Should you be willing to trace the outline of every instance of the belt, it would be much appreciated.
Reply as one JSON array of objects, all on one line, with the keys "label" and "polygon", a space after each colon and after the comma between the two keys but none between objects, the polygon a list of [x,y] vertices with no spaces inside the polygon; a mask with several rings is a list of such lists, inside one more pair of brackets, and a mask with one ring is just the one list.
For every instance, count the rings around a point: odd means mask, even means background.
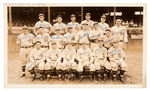
[{"label": "belt", "polygon": [[100,60],[104,60],[104,58],[97,58]]},{"label": "belt", "polygon": [[40,46],[43,48],[49,48],[49,46]]},{"label": "belt", "polygon": [[31,48],[33,46],[21,46],[21,48]]},{"label": "belt", "polygon": [[123,42],[123,40],[120,40],[120,42]]}]

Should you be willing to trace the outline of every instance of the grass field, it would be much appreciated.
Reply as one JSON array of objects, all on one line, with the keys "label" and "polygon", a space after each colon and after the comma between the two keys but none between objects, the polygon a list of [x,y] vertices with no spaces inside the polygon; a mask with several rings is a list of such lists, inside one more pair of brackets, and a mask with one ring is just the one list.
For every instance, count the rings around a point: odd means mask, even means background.
[{"label": "grass field", "polygon": [[[65,81],[59,81],[55,79],[51,80],[47,82],[47,81],[40,82],[39,80],[36,80],[32,82],[30,80],[30,75],[28,75],[24,78],[22,78],[20,77],[21,73],[21,67],[20,65],[21,63],[19,59],[19,47],[15,45],[16,41],[17,35],[8,35],[8,60],[4,60],[7,61],[8,75],[8,84],[122,84],[121,82],[117,81],[118,82],[108,81],[106,82],[102,81],[98,82],[94,81],[95,82],[85,81],[80,82],[76,81],[69,81],[71,82]],[[126,56],[126,62],[128,66],[128,72],[126,73],[127,77],[126,85],[127,84],[142,84],[143,66],[143,41],[141,40],[129,40],[128,45],[127,43]]]}]

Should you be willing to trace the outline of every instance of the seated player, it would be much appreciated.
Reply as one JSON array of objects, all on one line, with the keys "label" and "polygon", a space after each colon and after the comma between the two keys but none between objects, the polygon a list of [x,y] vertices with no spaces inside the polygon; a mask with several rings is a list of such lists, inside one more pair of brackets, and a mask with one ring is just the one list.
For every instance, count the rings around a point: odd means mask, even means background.
[{"label": "seated player", "polygon": [[66,73],[70,73],[69,72],[71,69],[71,63],[76,57],[76,52],[72,45],[73,44],[68,42],[66,45],[66,48],[63,50],[62,55],[63,59],[64,59],[67,66],[66,68],[66,70],[67,68]]},{"label": "seated player", "polygon": [[[113,45],[108,51],[108,55],[112,68],[112,74],[115,81],[116,79],[116,77],[119,76],[121,81],[123,81],[123,76],[126,71],[127,71],[128,67],[124,60],[123,61],[123,57],[124,53],[122,49],[119,45],[119,40],[114,40]],[[117,74],[118,72],[119,70],[119,74]]]},{"label": "seated player", "polygon": [[[55,72],[56,67],[56,63],[57,59],[61,56],[61,50],[57,48],[56,42],[52,42],[51,45],[50,49],[47,51],[46,56],[46,60],[50,62],[50,70],[48,70],[48,71],[47,74],[48,72],[47,76],[49,78],[53,72]],[[50,73],[50,74],[49,75],[49,73]]]},{"label": "seated player", "polygon": [[35,70],[33,69],[37,68],[39,71],[40,75],[40,79],[43,80],[44,78],[44,70],[49,70],[49,62],[47,61],[45,61],[45,57],[46,59],[45,54],[45,50],[41,48],[41,43],[42,42],[39,41],[35,42],[34,47],[31,51],[30,56],[30,62],[31,63],[27,64],[27,68],[31,74],[32,76],[31,81],[33,81],[36,75]]},{"label": "seated player", "polygon": [[65,70],[66,72],[67,67],[65,59],[61,56],[61,57],[58,58],[56,62],[56,71],[58,75],[59,79],[59,80],[63,80],[65,75]]},{"label": "seated player", "polygon": [[[99,72],[100,69],[101,73],[100,71],[101,75],[104,79],[105,81],[106,79],[104,78],[108,77],[111,70],[111,67],[109,66],[111,66],[109,62],[107,60],[107,49],[104,47],[103,46],[104,43],[102,38],[101,38],[97,40],[98,46],[99,47],[95,47],[93,51],[94,63],[96,71],[96,72]],[[100,73],[96,73],[98,74]]]}]

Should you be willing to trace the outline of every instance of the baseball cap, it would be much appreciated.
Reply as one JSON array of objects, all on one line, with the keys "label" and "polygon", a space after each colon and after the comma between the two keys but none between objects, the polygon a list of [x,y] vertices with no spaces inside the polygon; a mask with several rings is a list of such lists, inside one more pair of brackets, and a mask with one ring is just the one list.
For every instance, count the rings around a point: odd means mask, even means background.
[{"label": "baseball cap", "polygon": [[45,14],[41,13],[40,12],[39,17],[42,16],[44,17],[44,15]]},{"label": "baseball cap", "polygon": [[98,22],[94,22],[93,25],[98,24]]},{"label": "baseball cap", "polygon": [[34,41],[34,46],[37,44],[41,44],[41,42],[40,41],[36,41],[35,43]]},{"label": "baseball cap", "polygon": [[105,18],[106,20],[106,16],[104,15],[102,15],[101,18]]},{"label": "baseball cap", "polygon": [[62,18],[61,15],[58,15],[57,18]]},{"label": "baseball cap", "polygon": [[72,13],[70,17],[72,18],[73,17],[77,17],[73,14]]},{"label": "baseball cap", "polygon": [[89,25],[87,23],[83,23],[82,25]]},{"label": "baseball cap", "polygon": [[102,37],[100,37],[99,39],[98,37],[98,42],[101,42],[99,41],[103,42],[104,41]]},{"label": "baseball cap", "polygon": [[72,26],[68,26],[67,29],[73,29],[73,27]]},{"label": "baseball cap", "polygon": [[28,30],[28,27],[27,26],[23,26],[22,30],[23,29],[24,30]]},{"label": "baseball cap", "polygon": [[87,15],[91,16],[91,14],[90,13],[86,13],[86,17]]}]

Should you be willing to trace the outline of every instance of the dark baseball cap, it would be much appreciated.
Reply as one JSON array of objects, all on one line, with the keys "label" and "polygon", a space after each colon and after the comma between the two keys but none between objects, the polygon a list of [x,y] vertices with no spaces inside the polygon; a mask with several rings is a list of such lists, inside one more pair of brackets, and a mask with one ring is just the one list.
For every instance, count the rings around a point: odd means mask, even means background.
[{"label": "dark baseball cap", "polygon": [[102,15],[101,18],[105,18],[106,20],[106,16],[104,15]]},{"label": "dark baseball cap", "polygon": [[61,15],[58,15],[57,18],[62,18]]},{"label": "dark baseball cap", "polygon": [[73,17],[77,17],[73,14],[72,13],[70,17],[72,18]]},{"label": "dark baseball cap", "polygon": [[44,17],[44,15],[45,14],[41,13],[40,12],[39,17],[42,16]]},{"label": "dark baseball cap", "polygon": [[90,13],[86,13],[86,17],[87,15],[91,16],[91,14]]},{"label": "dark baseball cap", "polygon": [[82,25],[89,25],[87,23],[83,23]]}]

